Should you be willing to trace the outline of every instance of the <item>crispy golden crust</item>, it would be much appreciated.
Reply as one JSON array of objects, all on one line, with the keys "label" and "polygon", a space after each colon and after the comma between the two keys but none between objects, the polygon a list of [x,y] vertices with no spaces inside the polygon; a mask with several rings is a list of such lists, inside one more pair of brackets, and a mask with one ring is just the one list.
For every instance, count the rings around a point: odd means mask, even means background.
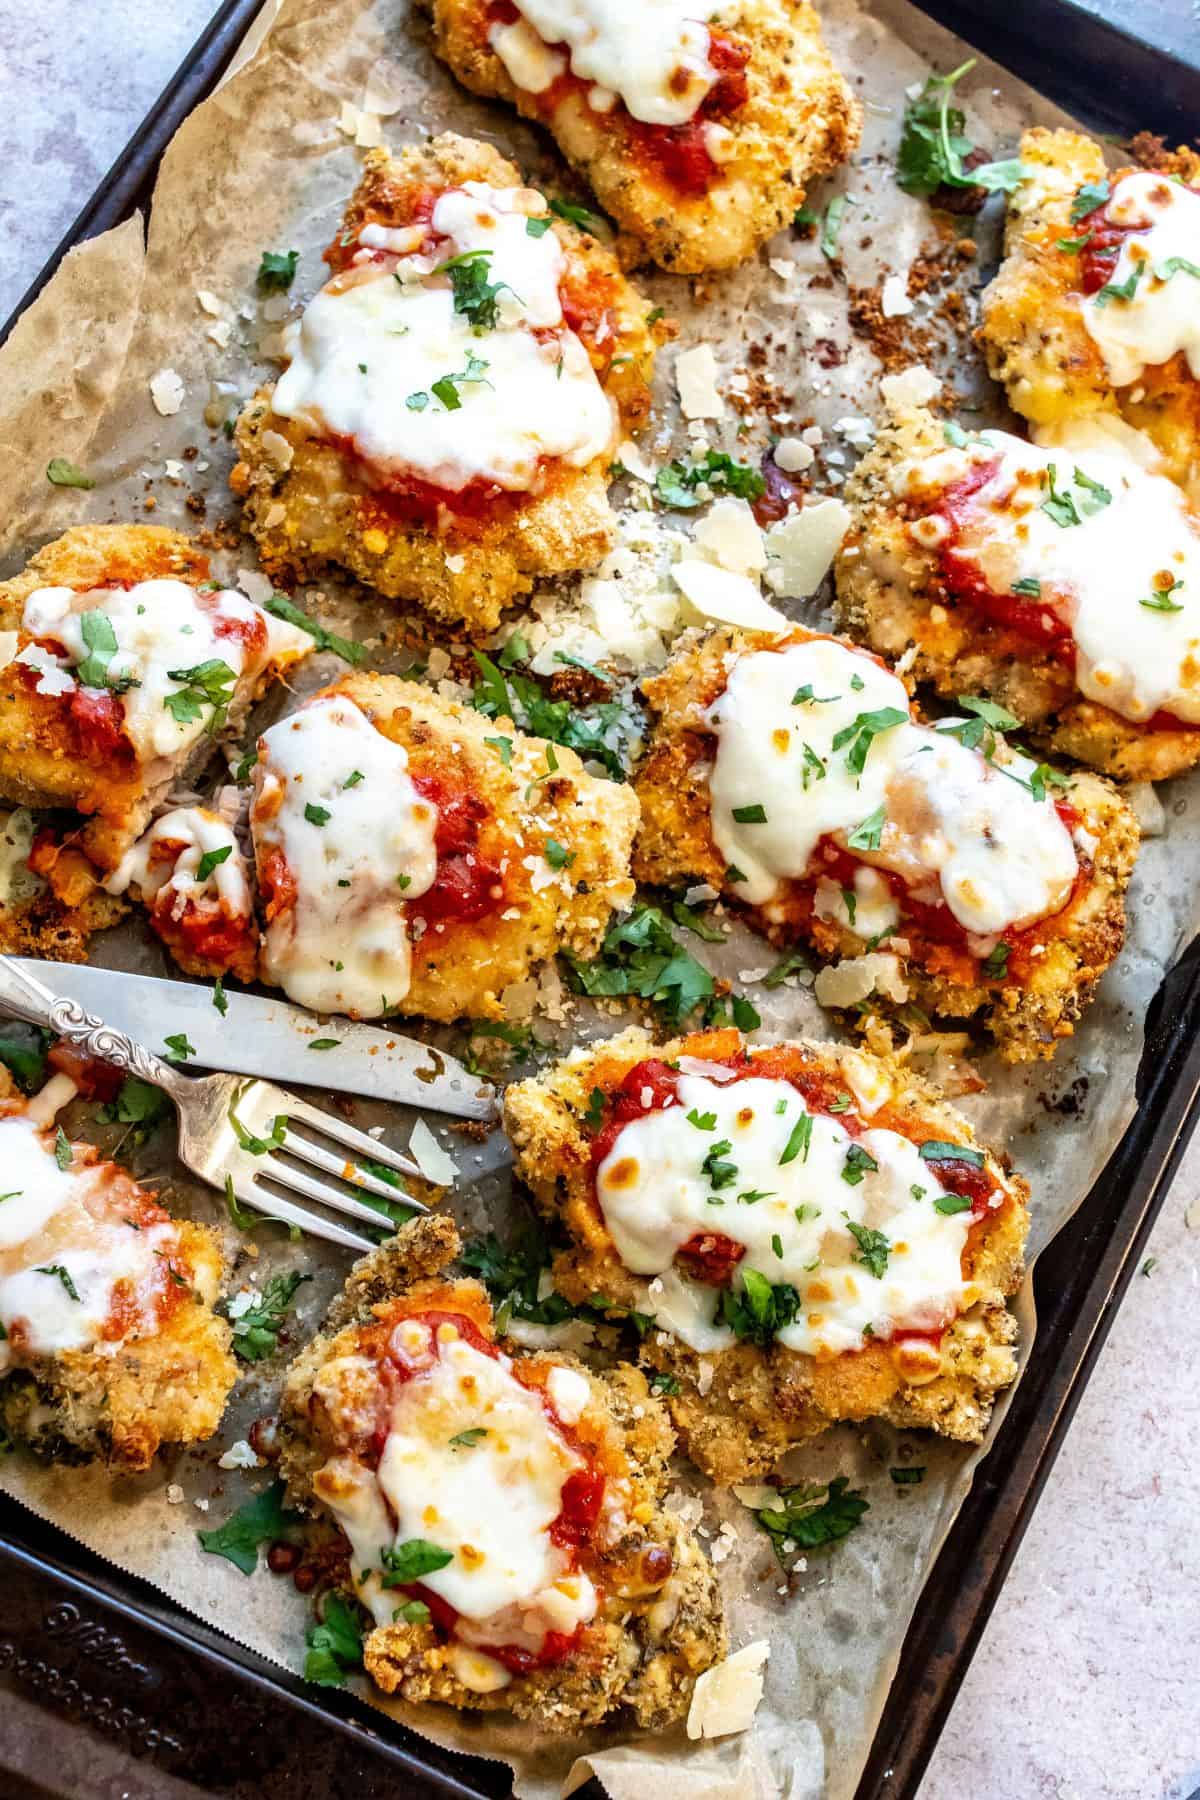
[{"label": "crispy golden crust", "polygon": [[1040,654],[1016,633],[994,626],[945,587],[936,552],[921,546],[909,532],[905,510],[892,485],[899,466],[934,453],[945,445],[941,424],[923,409],[914,409],[879,434],[876,444],[856,468],[845,490],[856,520],[836,560],[836,611],[840,625],[857,641],[892,660],[913,649],[912,676],[949,699],[964,693],[990,696],[1012,712],[1035,744],[1048,753],[1079,761],[1116,780],[1165,780],[1200,762],[1200,729],[1150,729],[1131,722],[1079,694],[1072,670],[1060,660]]},{"label": "crispy golden crust", "polygon": [[97,889],[90,875],[78,901],[60,899],[41,882],[31,891],[8,896],[0,905],[0,953],[65,962],[84,962],[88,940],[93,933],[114,926],[127,911],[124,901]]},{"label": "crispy golden crust", "polygon": [[[665,1413],[640,1372],[626,1366],[600,1377],[564,1355],[526,1355],[506,1346],[526,1368],[537,1373],[563,1363],[588,1376],[592,1395],[579,1420],[578,1433],[629,1486],[628,1525],[602,1554],[597,1583],[603,1593],[599,1613],[566,1663],[519,1676],[499,1692],[479,1694],[456,1679],[434,1625],[398,1622],[371,1630],[364,1645],[364,1667],[380,1688],[414,1703],[434,1701],[464,1709],[509,1712],[560,1731],[596,1723],[620,1707],[629,1707],[642,1727],[660,1728],[685,1714],[697,1675],[724,1655],[727,1645],[717,1581],[696,1544],[663,1508],[673,1436]],[[490,1337],[491,1307],[477,1282],[436,1279],[462,1246],[450,1220],[434,1215],[412,1221],[393,1239],[356,1265],[342,1297],[333,1306],[325,1330],[299,1357],[286,1378],[281,1421],[282,1467],[296,1504],[314,1506],[313,1476],[347,1442],[318,1392],[322,1371],[336,1359],[362,1353],[364,1329],[427,1307],[462,1311]],[[670,1551],[670,1574],[650,1574],[646,1552]]]},{"label": "crispy golden crust", "polygon": [[[58,1354],[32,1353],[9,1340],[10,1366],[0,1380],[0,1430],[47,1459],[71,1464],[102,1456],[115,1468],[132,1471],[149,1468],[160,1445],[200,1442],[215,1433],[237,1375],[228,1323],[213,1311],[224,1267],[218,1237],[209,1227],[179,1220],[171,1267],[189,1270],[189,1290],[150,1334],[126,1338],[116,1349],[69,1350]],[[100,1163],[132,1198],[142,1194],[123,1169]],[[5,1070],[0,1091],[11,1113],[14,1088]],[[91,1147],[77,1146],[89,1161],[96,1161]]]},{"label": "crispy golden crust", "polygon": [[[596,954],[612,911],[628,906],[634,893],[628,862],[639,809],[631,788],[587,775],[577,755],[562,746],[553,746],[553,773],[545,740],[519,735],[508,721],[492,721],[421,686],[390,677],[353,673],[328,690],[351,698],[387,738],[406,747],[413,775],[447,776],[487,806],[478,853],[503,871],[504,896],[480,921],[433,923],[413,942],[411,986],[403,1004],[405,1012],[434,1019],[503,1018],[502,990],[563,948],[585,958]],[[543,854],[548,840],[560,844],[571,860],[560,870],[551,870]],[[506,769],[497,739],[512,738],[511,766]]]},{"label": "crispy golden crust", "polygon": [[[555,465],[543,492],[500,504],[493,520],[463,521],[447,517],[436,535],[418,523],[408,523],[379,504],[362,475],[337,447],[308,435],[302,426],[272,414],[272,384],[260,390],[239,417],[235,437],[240,459],[230,476],[265,567],[279,580],[306,579],[337,563],[388,598],[416,600],[436,617],[483,634],[496,628],[504,608],[532,589],[533,578],[593,567],[606,554],[615,522],[607,497],[610,451],[581,470]],[[615,404],[619,425],[612,444],[645,421],[655,350],[667,333],[660,321],[648,326],[649,303],[625,280],[610,252],[573,226],[556,219],[552,225],[568,260],[564,284],[597,300],[612,329],[601,348],[587,345],[602,385]],[[346,211],[346,229],[355,230],[367,220],[388,225],[409,222],[415,192],[477,179],[498,187],[521,186],[520,171],[490,146],[446,132],[423,148],[408,148],[393,159],[382,149],[368,154],[362,179]]]},{"label": "crispy golden crust", "polygon": [[[1010,198],[1004,263],[983,296],[983,321],[979,334],[992,376],[1006,386],[1012,407],[1036,425],[1053,425],[1098,412],[1115,412],[1155,441],[1170,476],[1200,499],[1200,383],[1192,376],[1182,355],[1144,373],[1133,387],[1113,388],[1101,353],[1082,321],[1078,254],[1059,249],[1059,239],[1075,240],[1081,228],[1070,217],[1072,203],[1083,184],[1101,182],[1107,175],[1101,145],[1073,131],[1035,128],[1023,134],[1020,160],[1031,172]],[[1157,156],[1151,165],[1193,183],[1200,179],[1200,155],[1184,148]]]},{"label": "crispy golden crust", "polygon": [[[35,808],[70,808],[88,817],[74,841],[97,869],[109,873],[147,823],[155,802],[174,780],[187,781],[196,776],[213,751],[215,739],[206,734],[175,764],[160,758],[160,767],[148,772],[130,746],[92,748],[72,730],[59,698],[37,693],[32,671],[11,660],[0,673],[0,800]],[[129,585],[167,577],[197,586],[211,578],[208,559],[187,536],[163,527],[119,524],[75,526],[37,552],[18,575],[0,585],[0,628],[18,631],[21,648],[31,641],[20,625],[26,599],[38,589],[62,585],[82,592],[107,585]],[[228,715],[233,730],[277,671],[269,662],[251,689],[243,683]]]},{"label": "crispy golden crust", "polygon": [[[969,1307],[944,1334],[939,1347],[913,1354],[901,1343],[868,1342],[860,1352],[822,1360],[775,1345],[767,1351],[745,1342],[701,1357],[664,1332],[651,1330],[642,1343],[642,1361],[675,1376],[681,1388],[667,1402],[686,1451],[709,1478],[723,1485],[769,1472],[788,1449],[839,1422],[877,1416],[905,1427],[925,1427],[962,1442],[980,1442],[997,1392],[1014,1380],[1015,1323],[1005,1304],[1020,1282],[1028,1223],[1026,1183],[987,1152],[987,1170],[1010,1201],[988,1217],[968,1254]],[[599,1292],[620,1304],[646,1309],[645,1286],[624,1268],[594,1202],[589,1128],[584,1123],[594,1088],[608,1092],[645,1057],[670,1060],[681,1054],[720,1059],[739,1054],[745,1043],[734,1031],[700,1034],[660,1046],[636,1028],[506,1091],[504,1124],[514,1146],[516,1170],[547,1217],[567,1229],[574,1246],[555,1261],[553,1275],[560,1292],[577,1301]],[[893,1130],[922,1127],[920,1134],[973,1145],[970,1126],[933,1088],[900,1063],[827,1044],[802,1046],[818,1066],[854,1087],[856,1070],[888,1085],[887,1113],[872,1116]]]},{"label": "crispy golden crust", "polygon": [[461,81],[475,93],[507,100],[526,116],[548,125],[565,157],[585,175],[602,206],[635,241],[634,249],[677,274],[732,268],[790,220],[803,201],[807,184],[844,162],[858,145],[862,112],[823,44],[817,12],[802,0],[746,0],[728,22],[727,35],[750,48],[745,103],[718,121],[728,134],[717,183],[704,195],[685,194],[664,181],[637,151],[624,108],[596,114],[577,89],[567,92],[548,119],[537,97],[519,90],[489,44],[486,0],[432,0],[436,47]]},{"label": "crispy golden crust", "polygon": [[[963,1018],[982,1013],[1005,1058],[1015,1062],[1050,1056],[1061,1039],[1071,1034],[1099,979],[1119,951],[1124,935],[1124,894],[1136,856],[1139,830],[1127,805],[1106,781],[1076,773],[1063,793],[1095,839],[1092,879],[1074,896],[1045,937],[1045,951],[1024,973],[1015,967],[1011,978],[980,979],[974,959],[943,960],[938,968],[924,968],[915,957],[902,959],[904,979],[917,1006],[942,1017]],[[633,864],[636,879],[670,886],[684,878],[711,883],[736,904],[738,888],[725,880],[725,861],[712,840],[706,775],[715,742],[704,726],[704,712],[725,682],[728,657],[771,647],[775,638],[720,629],[703,638],[683,641],[665,670],[644,685],[655,720],[635,783],[643,814]],[[814,915],[804,928],[775,925],[753,910],[748,916],[772,941],[782,945],[802,939],[829,960],[862,955],[867,942],[848,927]],[[956,691],[988,692],[987,685],[960,677]]]}]

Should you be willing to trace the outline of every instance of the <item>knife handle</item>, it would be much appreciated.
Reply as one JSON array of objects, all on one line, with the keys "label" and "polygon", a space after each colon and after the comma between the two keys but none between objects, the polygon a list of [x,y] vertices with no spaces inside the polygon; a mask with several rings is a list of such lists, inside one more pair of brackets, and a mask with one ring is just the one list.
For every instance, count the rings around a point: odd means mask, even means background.
[{"label": "knife handle", "polygon": [[101,1059],[119,1070],[127,1071],[175,1095],[180,1081],[187,1082],[175,1069],[122,1032],[107,1026],[72,999],[58,996],[9,957],[0,954],[0,1012],[45,1030],[70,1044],[85,1056]]}]

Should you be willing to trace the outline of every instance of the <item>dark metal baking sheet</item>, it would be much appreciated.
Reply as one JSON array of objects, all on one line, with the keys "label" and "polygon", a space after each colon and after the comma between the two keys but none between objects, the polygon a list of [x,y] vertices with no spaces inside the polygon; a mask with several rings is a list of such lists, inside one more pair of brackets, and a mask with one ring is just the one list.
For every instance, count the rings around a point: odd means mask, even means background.
[{"label": "dark metal baking sheet", "polygon": [[[0,1677],[55,1713],[113,1735],[135,1755],[218,1791],[286,1763],[289,1794],[330,1790],[308,1785],[306,1750],[331,1729],[340,1735],[337,1786],[349,1785],[348,1756],[366,1768],[389,1764],[404,1793],[458,1800],[497,1800],[510,1788],[503,1765],[441,1752],[343,1693],[314,1690],[188,1615],[147,1584],[111,1567],[62,1533],[0,1496],[0,1584],[6,1596],[6,1619],[0,1627]],[[1166,979],[1152,1006],[1139,1075],[1137,1115],[1088,1198],[1036,1265],[1038,1336],[1027,1370],[926,1584],[910,1629],[856,1800],[911,1800],[1200,1112],[1200,939]],[[1200,118],[1200,66],[1125,27],[1106,22],[1075,0],[920,1],[924,11],[1101,130],[1157,130],[1173,141],[1193,137]],[[118,223],[149,200],[161,155],[179,123],[217,85],[259,9],[262,0],[226,0],[0,332],[0,342],[72,246]]]}]

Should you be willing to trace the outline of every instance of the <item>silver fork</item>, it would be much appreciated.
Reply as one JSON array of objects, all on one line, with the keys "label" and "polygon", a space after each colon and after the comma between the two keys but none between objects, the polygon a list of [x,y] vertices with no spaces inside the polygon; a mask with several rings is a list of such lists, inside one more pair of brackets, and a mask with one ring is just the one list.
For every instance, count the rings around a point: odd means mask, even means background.
[{"label": "silver fork", "polygon": [[[227,1192],[230,1182],[236,1199],[272,1219],[359,1251],[373,1249],[375,1242],[274,1191],[277,1187],[377,1227],[387,1224],[386,1215],[353,1196],[354,1188],[423,1213],[429,1209],[398,1186],[360,1166],[358,1158],[406,1176],[422,1176],[416,1162],[273,1083],[225,1074],[191,1077],[80,1007],[74,1000],[56,995],[5,956],[0,956],[0,1011],[50,1032],[85,1055],[98,1058],[162,1089],[175,1104],[179,1118],[178,1155],[187,1168],[213,1186]],[[307,1170],[316,1170],[345,1185],[318,1179]],[[313,1133],[330,1140],[342,1153],[315,1140]]]}]

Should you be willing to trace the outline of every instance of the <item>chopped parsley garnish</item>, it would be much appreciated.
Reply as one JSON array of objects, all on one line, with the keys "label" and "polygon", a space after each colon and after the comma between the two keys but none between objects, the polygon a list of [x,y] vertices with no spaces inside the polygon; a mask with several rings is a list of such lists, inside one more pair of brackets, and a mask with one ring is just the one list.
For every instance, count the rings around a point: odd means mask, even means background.
[{"label": "chopped parsley garnish", "polygon": [[1185,586],[1183,579],[1171,578],[1167,587],[1155,587],[1149,597],[1139,598],[1139,605],[1149,610],[1166,613],[1174,613],[1183,610],[1182,605],[1170,597]]},{"label": "chopped parsley garnish", "polygon": [[73,1149],[61,1126],[57,1128],[55,1142],[55,1158],[58,1168],[63,1171],[71,1167],[73,1160]]},{"label": "chopped parsley garnish", "polygon": [[449,1439],[449,1446],[453,1449],[473,1448],[488,1435],[488,1429],[483,1427],[473,1427],[456,1434]]},{"label": "chopped parsley garnish", "polygon": [[446,273],[450,276],[454,310],[467,319],[476,335],[495,328],[498,321],[498,297],[503,291],[514,292],[507,282],[491,283],[489,279],[492,251],[487,248],[478,248],[458,255],[438,265],[433,271],[434,275]]},{"label": "chopped parsley garnish", "polygon": [[971,1209],[975,1203],[970,1197],[959,1193],[947,1192],[934,1200],[934,1210],[942,1215],[951,1216]]},{"label": "chopped parsley garnish", "polygon": [[886,731],[909,722],[909,714],[894,707],[887,707],[873,711],[857,714],[852,722],[837,732],[832,741],[832,750],[837,751],[848,746],[845,760],[850,771],[857,775],[862,775],[871,746],[876,737]]},{"label": "chopped parsley garnish", "polygon": [[983,1153],[968,1146],[941,1140],[928,1140],[919,1146],[919,1154],[924,1160],[955,1161],[977,1167],[983,1167],[985,1160]]},{"label": "chopped parsley garnish", "polygon": [[533,238],[540,238],[551,228],[551,220],[544,217],[540,218],[526,217],[526,234]]},{"label": "chopped parsley garnish", "polygon": [[427,1574],[442,1569],[453,1561],[453,1553],[427,1540],[412,1537],[395,1546],[386,1546],[381,1549],[380,1558],[384,1571],[381,1585],[386,1588],[401,1586],[417,1580]]},{"label": "chopped parsley garnish", "polygon": [[699,1130],[706,1132],[714,1130],[717,1122],[717,1116],[715,1112],[701,1113],[693,1107],[686,1115],[687,1122]]},{"label": "chopped parsley garnish", "polygon": [[232,846],[227,845],[214,850],[204,852],[200,859],[197,869],[197,880],[201,883],[205,882],[213,870],[228,860],[232,852]]},{"label": "chopped parsley garnish", "polygon": [[128,1076],[123,1081],[115,1100],[101,1107],[99,1117],[106,1122],[117,1122],[151,1127],[166,1117],[170,1111],[170,1102],[159,1089],[137,1077]]},{"label": "chopped parsley garnish", "polygon": [[952,447],[961,448],[966,447],[969,441],[967,433],[954,421],[946,421],[943,425],[943,437],[945,442]]},{"label": "chopped parsley garnish", "polygon": [[823,255],[829,260],[836,260],[838,253],[838,240],[847,207],[855,203],[849,195],[835,195],[827,205],[821,227],[819,246]]},{"label": "chopped parsley garnish", "polygon": [[872,851],[879,849],[883,829],[886,822],[886,806],[882,805],[859,824],[846,840],[848,848]]},{"label": "chopped parsley garnish", "polygon": [[258,287],[264,291],[287,291],[294,281],[299,259],[299,252],[294,249],[284,253],[267,251],[263,253],[257,274]]},{"label": "chopped parsley garnish", "polygon": [[[358,1607],[336,1590],[325,1595],[321,1620],[305,1629],[307,1652],[304,1667],[304,1678],[318,1685],[344,1686],[346,1675],[362,1665],[362,1619]],[[411,1602],[427,1613],[422,1602]]]},{"label": "chopped parsley garnish", "polygon": [[813,781],[826,779],[827,766],[823,759],[813,750],[810,744],[804,742],[802,749],[801,780],[802,790],[806,792]]},{"label": "chopped parsley garnish", "polygon": [[714,1143],[708,1150],[701,1164],[702,1173],[706,1175],[712,1188],[717,1191],[729,1186],[737,1179],[739,1171],[737,1165],[725,1159],[732,1148],[731,1140],[722,1139]]},{"label": "chopped parsley garnish", "polygon": [[801,1298],[795,1287],[788,1283],[774,1284],[753,1268],[744,1268],[741,1272],[741,1290],[725,1289],[721,1291],[718,1317],[739,1339],[767,1347],[781,1331],[794,1321],[800,1310]]},{"label": "chopped parsley garnish", "polygon": [[34,1270],[52,1277],[57,1277],[68,1295],[74,1302],[79,1303],[81,1298],[69,1271],[61,1264],[35,1265]]},{"label": "chopped parsley garnish", "polygon": [[1015,595],[1027,596],[1040,598],[1042,589],[1040,579],[1031,577],[1023,577],[1013,582],[1011,592]]},{"label": "chopped parsley garnish", "polygon": [[405,402],[406,409],[417,412],[423,412],[428,406],[430,402],[428,393],[422,390],[418,390],[407,394]]},{"label": "chopped parsley garnish", "polygon": [[1077,254],[1091,242],[1094,234],[1091,230],[1078,237],[1064,237],[1056,240],[1056,248],[1067,254]]},{"label": "chopped parsley garnish", "polygon": [[265,603],[265,610],[306,632],[314,639],[317,649],[330,651],[353,665],[360,664],[366,654],[365,646],[326,630],[319,622],[310,617],[284,595],[276,591]]},{"label": "chopped parsley garnish", "polygon": [[1073,200],[1070,212],[1070,223],[1076,224],[1106,203],[1111,195],[1110,185],[1106,179],[1098,183],[1088,183],[1083,185]]},{"label": "chopped parsley garnish", "polygon": [[804,1112],[797,1120],[790,1134],[786,1145],[779,1159],[779,1165],[784,1166],[800,1156],[802,1161],[807,1161],[812,1134],[813,1119],[811,1114]]},{"label": "chopped parsley garnish", "polygon": [[1123,282],[1110,282],[1101,287],[1095,297],[1097,305],[1104,306],[1115,300],[1129,302],[1133,300],[1142,275],[1144,271],[1144,264],[1135,264]]},{"label": "chopped parsley garnish", "polygon": [[766,1198],[773,1197],[775,1190],[759,1190],[751,1189],[739,1193],[736,1197],[738,1204],[754,1205]]},{"label": "chopped parsley garnish", "polygon": [[311,1051],[326,1051],[339,1046],[341,1040],[334,1038],[313,1038],[306,1047]]},{"label": "chopped parsley garnish", "polygon": [[249,1154],[256,1156],[266,1155],[284,1145],[288,1121],[287,1114],[276,1115],[271,1124],[270,1135],[266,1138],[259,1137],[250,1132],[238,1118],[236,1108],[246,1088],[241,1086],[235,1095],[227,1114],[232,1129],[240,1147]]},{"label": "chopped parsley garnish", "polygon": [[207,728],[212,735],[225,723],[237,678],[236,672],[222,660],[213,658],[186,669],[168,670],[168,678],[183,684],[180,688],[164,697],[163,705],[179,724],[191,723],[199,718],[205,704],[213,709]]},{"label": "chopped parsley garnish", "polygon": [[5,1021],[3,1033],[0,1037],[0,1063],[9,1070],[18,1086],[24,1093],[33,1093],[44,1084],[47,1072],[47,1050],[51,1041],[50,1035],[35,1028]]},{"label": "chopped parsley garnish", "polygon": [[666,1395],[676,1395],[681,1391],[680,1384],[675,1376],[665,1371],[655,1371],[650,1378],[649,1385],[652,1393]]},{"label": "chopped parsley garnish", "polygon": [[1073,471],[1073,479],[1078,488],[1083,489],[1083,496],[1079,502],[1079,508],[1084,517],[1090,516],[1110,505],[1112,501],[1112,492],[1076,465]]},{"label": "chopped parsley garnish", "polygon": [[982,966],[986,976],[995,979],[1002,979],[1006,975],[1011,948],[1007,943],[999,942],[984,960]]},{"label": "chopped parsley garnish", "polygon": [[732,816],[735,821],[742,824],[755,824],[767,822],[767,815],[764,807],[760,802],[732,808]]},{"label": "chopped parsley garnish", "polygon": [[627,775],[623,755],[635,732],[631,717],[619,702],[602,702],[585,708],[568,699],[555,700],[546,695],[536,679],[495,662],[479,650],[473,653],[480,675],[472,695],[472,706],[489,718],[507,718],[534,735],[575,750],[583,759],[597,761],[613,779],[624,780]]},{"label": "chopped parsley garnish", "polygon": [[118,694],[127,691],[130,687],[140,685],[130,676],[112,677],[109,664],[118,651],[118,643],[111,620],[101,609],[93,608],[83,613],[80,618],[81,634],[88,653],[76,667],[76,675],[82,687],[109,688]]},{"label": "chopped parsley garnish", "polygon": [[804,684],[796,690],[792,697],[791,705],[823,704],[830,703],[841,696],[815,696],[812,684]]},{"label": "chopped parsley garnish", "polygon": [[772,967],[764,978],[764,985],[769,988],[779,987],[791,976],[801,971],[808,971],[809,964],[804,952],[797,949],[788,952]]},{"label": "chopped parsley garnish", "polygon": [[663,505],[679,510],[692,510],[702,502],[695,491],[702,486],[722,495],[731,495],[753,501],[761,498],[765,491],[765,480],[760,471],[731,457],[727,453],[709,450],[703,458],[691,464],[674,461],[658,469],[655,478],[655,495]]},{"label": "chopped parsley garnish", "polygon": [[556,871],[566,869],[575,859],[575,853],[567,850],[561,843],[554,839],[546,839],[544,846],[544,857],[550,868]]},{"label": "chopped parsley garnish", "polygon": [[594,235],[594,228],[601,222],[600,216],[583,205],[554,196],[548,202],[550,211],[557,216]]},{"label": "chopped parsley garnish", "polygon": [[1154,273],[1158,279],[1165,282],[1178,273],[1183,273],[1200,280],[1200,266],[1181,256],[1172,256],[1156,267]]},{"label": "chopped parsley garnish", "polygon": [[393,1610],[393,1622],[403,1622],[413,1624],[424,1624],[429,1622],[431,1616],[429,1608],[424,1602],[417,1599],[412,1599]]},{"label": "chopped parsley garnish", "polygon": [[849,1231],[858,1245],[858,1254],[852,1259],[866,1268],[876,1280],[884,1279],[892,1246],[887,1236],[882,1232],[862,1225],[843,1214]]},{"label": "chopped parsley garnish", "polygon": [[332,815],[329,810],[315,803],[310,802],[305,804],[304,815],[306,821],[317,827],[324,827]]},{"label": "chopped parsley garnish", "polygon": [[224,990],[222,978],[218,977],[214,982],[212,993],[212,1004],[222,1017],[226,1016],[228,1009],[228,1002]]},{"label": "chopped parsley garnish", "polygon": [[505,768],[511,768],[513,753],[513,739],[506,737],[488,737],[484,739],[484,743],[497,751]]},{"label": "chopped parsley garnish", "polygon": [[68,459],[61,457],[54,457],[47,463],[46,476],[51,485],[89,490],[95,487],[95,481]]},{"label": "chopped parsley garnish", "polygon": [[164,1042],[166,1053],[165,1061],[175,1063],[180,1063],[197,1054],[195,1047],[191,1044],[185,1033],[179,1033],[166,1036]]},{"label": "chopped parsley garnish", "polygon": [[861,1491],[849,1489],[848,1477],[838,1475],[826,1485],[801,1484],[782,1488],[778,1491],[779,1504],[755,1510],[755,1520],[769,1535],[780,1563],[786,1565],[787,1556],[795,1550],[809,1550],[833,1543],[845,1537],[861,1523],[870,1506]]},{"label": "chopped parsley garnish", "polygon": [[[700,1007],[705,1024],[713,1024],[724,1010],[711,973],[682,947],[661,908],[639,903],[631,912],[608,929],[599,956],[587,963],[564,951],[569,977],[574,988],[593,997],[634,997],[653,1002],[670,1024],[679,1025]],[[744,1029],[753,1029],[758,1016],[740,996],[733,1003],[735,1023],[745,1019]]]},{"label": "chopped parsley garnish", "polygon": [[1022,178],[1022,166],[1018,159],[991,162],[966,170],[964,159],[976,148],[965,132],[965,115],[951,101],[954,86],[976,65],[972,58],[947,76],[929,75],[919,95],[905,107],[897,163],[897,183],[906,193],[928,197],[944,186],[961,189],[981,187],[988,191],[1012,191]]},{"label": "chopped parsley garnish", "polygon": [[202,1548],[208,1553],[223,1556],[248,1577],[255,1572],[259,1546],[279,1540],[288,1529],[299,1523],[299,1515],[284,1509],[283,1502],[285,1484],[281,1479],[242,1505],[220,1527],[196,1533]]},{"label": "chopped parsley garnish", "polygon": [[927,1469],[924,1465],[912,1465],[904,1467],[892,1467],[889,1471],[890,1477],[894,1485],[899,1486],[917,1485],[923,1481]]},{"label": "chopped parsley garnish", "polygon": [[960,707],[973,716],[966,720],[955,723],[938,721],[935,728],[940,734],[955,738],[967,749],[980,749],[990,760],[996,748],[995,732],[1013,730],[1019,728],[1019,721],[1002,706],[983,697],[960,695],[956,698]]},{"label": "chopped parsley garnish", "polygon": [[867,1173],[876,1172],[879,1165],[866,1149],[856,1143],[852,1143],[847,1150],[842,1171],[842,1179],[850,1185],[859,1185]]},{"label": "chopped parsley garnish", "polygon": [[598,1131],[602,1127],[606,1098],[604,1091],[597,1087],[591,1090],[587,1109],[583,1121],[586,1127],[594,1131]]},{"label": "chopped parsley garnish", "polygon": [[312,1277],[306,1274],[292,1272],[272,1277],[263,1289],[258,1302],[235,1317],[230,1316],[233,1333],[232,1345],[235,1353],[243,1360],[251,1362],[261,1361],[275,1353],[279,1345],[279,1334],[285,1322],[288,1310],[300,1285]]},{"label": "chopped parsley garnish", "polygon": [[[461,410],[462,400],[459,391],[460,387],[475,384],[489,385],[484,373],[490,365],[487,361],[468,353],[466,366],[464,370],[443,376],[431,384],[430,393],[439,400],[446,411]],[[428,396],[422,390],[406,397],[406,406],[411,410],[422,411],[428,403]]]}]

